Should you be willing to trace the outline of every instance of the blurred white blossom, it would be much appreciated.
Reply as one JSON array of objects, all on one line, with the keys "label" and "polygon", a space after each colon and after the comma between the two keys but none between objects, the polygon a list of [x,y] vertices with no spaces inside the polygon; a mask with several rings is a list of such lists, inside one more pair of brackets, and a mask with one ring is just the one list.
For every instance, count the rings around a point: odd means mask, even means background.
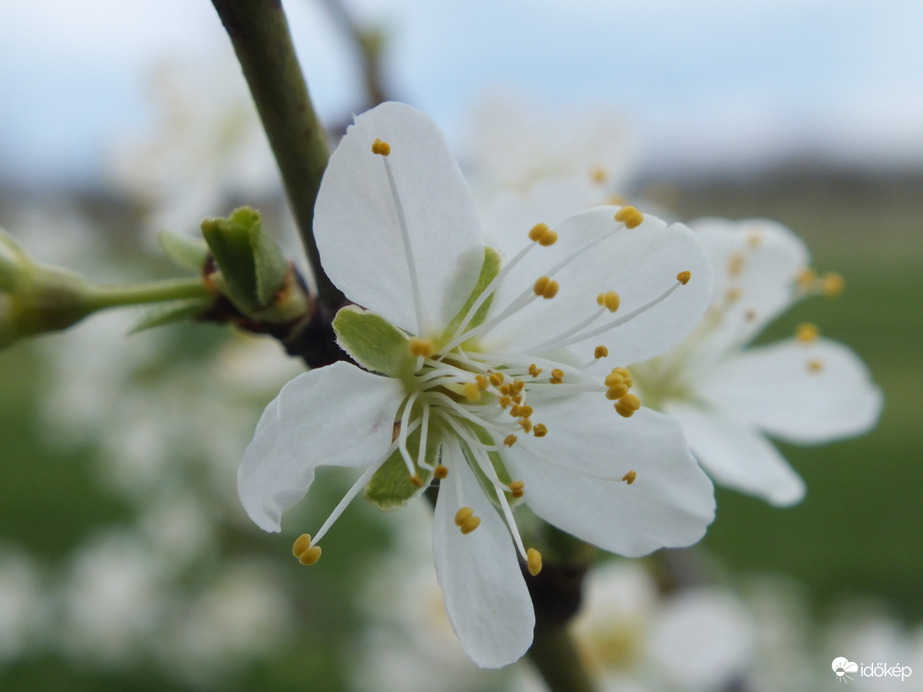
[{"label": "blurred white blossom", "polygon": [[667,596],[661,595],[652,576],[639,562],[611,561],[594,567],[588,575],[583,605],[573,624],[573,631],[580,651],[604,690],[615,692],[673,690],[718,692],[742,677],[752,663],[755,653],[755,625],[753,617],[745,602],[731,590],[713,586],[690,587]]},{"label": "blurred white blossom", "polygon": [[804,323],[791,339],[768,345],[750,345],[767,324],[805,296],[820,293],[836,294],[842,289],[843,279],[834,273],[820,278],[809,267],[808,251],[799,237],[778,223],[759,220],[736,222],[705,218],[691,224],[711,259],[716,272],[714,299],[702,322],[684,341],[666,353],[631,369],[644,403],[679,419],[694,454],[716,482],[784,506],[801,500],[805,484],[766,437],[771,436],[797,444],[816,444],[864,433],[876,424],[882,407],[882,396],[861,359],[845,345],[820,337],[818,328]]},{"label": "blurred white blossom", "polygon": [[149,211],[149,224],[154,230],[194,231],[204,217],[225,214],[236,205],[279,199],[281,190],[277,169],[263,130],[239,67],[233,61],[208,59],[200,55],[166,60],[153,69],[150,83],[156,123],[153,131],[130,142],[127,133],[116,133],[116,137],[127,141],[114,151],[112,176],[114,182],[141,201]]}]

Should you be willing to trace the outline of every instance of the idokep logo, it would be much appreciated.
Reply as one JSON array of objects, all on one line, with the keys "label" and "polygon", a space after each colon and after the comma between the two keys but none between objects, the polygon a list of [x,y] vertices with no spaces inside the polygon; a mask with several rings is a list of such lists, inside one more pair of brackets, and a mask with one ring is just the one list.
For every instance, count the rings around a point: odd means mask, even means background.
[{"label": "idokep logo", "polygon": [[832,668],[837,677],[837,681],[846,683],[854,678],[847,674],[858,672],[858,665],[843,657],[837,657],[832,662]]},{"label": "idokep logo", "polygon": [[902,682],[913,674],[910,666],[892,665],[881,663],[873,664],[857,663],[850,661],[844,657],[837,657],[832,662],[832,668],[837,678],[837,682],[847,683],[855,678],[848,673],[858,673],[861,678],[892,678]]}]

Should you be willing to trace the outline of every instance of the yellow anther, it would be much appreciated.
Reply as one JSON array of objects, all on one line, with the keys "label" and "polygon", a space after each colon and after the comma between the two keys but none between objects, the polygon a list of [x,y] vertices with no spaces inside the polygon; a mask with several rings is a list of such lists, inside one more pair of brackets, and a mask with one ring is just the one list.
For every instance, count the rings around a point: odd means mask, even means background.
[{"label": "yellow anther", "polygon": [[623,206],[615,215],[615,220],[625,225],[627,228],[631,229],[635,228],[643,223],[644,217],[640,211],[634,207],[630,206]]},{"label": "yellow anther", "polygon": [[558,236],[556,232],[549,229],[538,241],[539,245],[544,247],[548,247],[556,243]]},{"label": "yellow anther", "polygon": [[796,279],[798,287],[802,292],[806,292],[812,290],[817,280],[817,273],[813,268],[807,267],[800,271]]},{"label": "yellow anther", "polygon": [[528,372],[532,377],[536,377],[542,372],[542,368],[538,368],[536,364],[532,363],[529,367]]},{"label": "yellow anther", "polygon": [[513,434],[508,434],[503,442],[506,446],[511,447],[517,440],[517,436]]},{"label": "yellow anther", "polygon": [[732,277],[737,277],[742,273],[745,262],[745,257],[739,253],[732,253],[729,257],[727,267],[728,275]]},{"label": "yellow anther", "polygon": [[637,476],[637,471],[631,470],[622,477],[622,481],[626,482],[629,486],[633,483]]},{"label": "yellow anther", "polygon": [[597,346],[594,352],[594,358],[598,360],[599,359],[604,358],[608,356],[608,350],[605,345]]},{"label": "yellow anther", "polygon": [[506,409],[511,405],[512,401],[510,397],[505,395],[498,398],[498,402],[502,409]]},{"label": "yellow anther", "polygon": [[318,562],[322,554],[322,550],[320,546],[313,546],[300,555],[298,559],[301,564],[306,566],[310,566]]},{"label": "yellow anther", "polygon": [[634,410],[638,410],[641,406],[641,401],[639,397],[633,394],[629,393],[620,398],[618,402],[625,406]]},{"label": "yellow anther", "polygon": [[620,296],[614,291],[607,291],[609,292],[599,294],[596,299],[599,306],[604,307],[611,312],[616,312],[620,305]]},{"label": "yellow anther", "polygon": [[546,247],[553,245],[558,239],[557,233],[549,228],[546,223],[538,223],[529,231],[529,238],[540,245]]},{"label": "yellow anther", "polygon": [[465,535],[469,534],[475,530],[479,526],[481,522],[480,518],[476,516],[473,516],[468,519],[462,524],[460,526],[461,533]]},{"label": "yellow anther", "polygon": [[518,499],[524,495],[524,485],[523,481],[513,481],[508,486],[513,497]]},{"label": "yellow anther", "polygon": [[533,242],[537,242],[550,230],[547,224],[543,223],[537,223],[529,232],[529,237]]},{"label": "yellow anther", "polygon": [[311,547],[311,534],[304,533],[295,540],[292,551],[294,556],[298,557],[308,549]]},{"label": "yellow anther", "polygon": [[475,379],[478,389],[482,391],[489,389],[489,381],[487,377],[483,375],[476,375]]},{"label": "yellow anther", "polygon": [[542,567],[542,557],[538,550],[534,548],[529,548],[527,552],[527,563],[528,569],[531,575],[534,576],[538,575],[541,571]]},{"label": "yellow anther", "polygon": [[371,149],[373,154],[384,156],[388,156],[391,150],[390,145],[386,142],[380,139],[376,138],[372,145]]},{"label": "yellow anther", "polygon": [[562,370],[556,368],[552,370],[551,375],[549,382],[552,384],[558,384],[563,383],[564,373]]},{"label": "yellow anther", "polygon": [[842,276],[833,272],[831,272],[824,275],[821,284],[821,292],[827,297],[835,297],[840,295],[845,288],[845,281]]},{"label": "yellow anther", "polygon": [[687,270],[688,271],[683,271],[679,272],[676,276],[677,281],[678,281],[683,285],[687,284],[691,278],[691,272]]},{"label": "yellow anther", "polygon": [[440,464],[435,467],[433,474],[436,478],[441,480],[446,478],[449,472],[447,467],[441,464]]},{"label": "yellow anther", "polygon": [[474,516],[474,510],[470,507],[463,507],[457,511],[454,520],[455,524],[460,527],[467,521]]},{"label": "yellow anther", "polygon": [[630,371],[624,367],[617,367],[612,370],[612,372],[621,376],[625,382],[626,385],[630,387],[632,384],[632,380]]},{"label": "yellow anther", "polygon": [[625,396],[629,393],[629,387],[624,384],[619,384],[612,386],[610,386],[605,395],[607,399],[614,401],[618,400]]},{"label": "yellow anther", "polygon": [[512,401],[513,403],[518,405],[522,403],[522,396],[517,394],[512,397]]},{"label": "yellow anther", "polygon": [[616,387],[622,385],[628,386],[625,382],[625,375],[617,369],[613,369],[610,373],[604,380],[604,384],[608,387]]},{"label": "yellow anther", "polygon": [[541,276],[535,283],[533,288],[535,295],[548,299],[552,298],[557,294],[559,287],[558,282],[553,280],[546,276]]},{"label": "yellow anther", "polygon": [[615,410],[622,416],[627,418],[632,416],[641,406],[641,401],[635,394],[626,394],[618,400],[614,406]]},{"label": "yellow anther", "polygon": [[522,417],[526,418],[532,415],[534,409],[530,406],[517,404],[512,407],[510,411],[510,415],[514,417]]},{"label": "yellow anther", "polygon": [[293,555],[298,559],[301,564],[308,566],[315,564],[320,558],[323,550],[318,546],[311,546],[311,535],[306,533],[298,537],[293,544]]},{"label": "yellow anther", "polygon": [[425,358],[431,357],[435,352],[435,344],[432,338],[426,338],[412,337],[409,341],[409,350],[412,355],[417,357],[422,356]]},{"label": "yellow anther", "polygon": [[464,394],[467,400],[472,403],[475,403],[479,401],[481,396],[481,390],[476,382],[467,382],[463,384]]},{"label": "yellow anther", "polygon": [[816,325],[809,323],[801,323],[796,330],[796,338],[803,343],[809,343],[815,341],[819,335],[819,330]]},{"label": "yellow anther", "polygon": [[534,426],[532,431],[533,435],[538,438],[543,437],[547,434],[547,427],[543,423],[539,423]]},{"label": "yellow anther", "polygon": [[409,480],[414,486],[419,488],[423,486],[423,481],[419,474],[415,473],[414,475],[410,476]]},{"label": "yellow anther", "polygon": [[502,395],[507,396],[513,394],[513,385],[509,383],[506,383],[499,386],[499,391]]},{"label": "yellow anther", "polygon": [[635,410],[624,406],[620,401],[615,403],[614,407],[617,413],[621,416],[627,418],[631,418],[634,414]]},{"label": "yellow anther", "polygon": [[493,386],[498,387],[503,383],[504,379],[504,375],[499,372],[492,372],[488,378],[489,381]]},{"label": "yellow anther", "polygon": [[513,380],[512,385],[512,394],[517,395],[521,393],[525,386],[525,381],[516,379],[518,380]]},{"label": "yellow anther", "polygon": [[533,426],[532,422],[527,418],[521,418],[518,422],[523,429],[523,431],[527,434],[532,430]]},{"label": "yellow anther", "polygon": [[807,367],[810,372],[817,373],[823,370],[824,365],[822,360],[817,359],[812,359],[807,362]]}]

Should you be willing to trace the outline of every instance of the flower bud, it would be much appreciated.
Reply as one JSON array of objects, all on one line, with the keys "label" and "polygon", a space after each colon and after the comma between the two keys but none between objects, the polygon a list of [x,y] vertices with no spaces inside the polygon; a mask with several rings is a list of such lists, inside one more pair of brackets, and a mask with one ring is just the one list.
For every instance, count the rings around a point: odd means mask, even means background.
[{"label": "flower bud", "polygon": [[272,237],[263,227],[260,213],[249,207],[237,208],[228,218],[206,218],[201,225],[202,234],[211,253],[211,266],[206,266],[206,281],[223,294],[245,319],[242,325],[253,330],[275,333],[277,326],[287,329],[287,325],[303,325],[314,312],[314,303],[303,280]]},{"label": "flower bud", "polygon": [[4,348],[25,337],[46,332],[61,330],[73,325],[93,311],[87,304],[86,297],[91,288],[90,284],[78,275],[61,268],[38,263],[22,249],[9,234],[0,229],[0,348]]}]

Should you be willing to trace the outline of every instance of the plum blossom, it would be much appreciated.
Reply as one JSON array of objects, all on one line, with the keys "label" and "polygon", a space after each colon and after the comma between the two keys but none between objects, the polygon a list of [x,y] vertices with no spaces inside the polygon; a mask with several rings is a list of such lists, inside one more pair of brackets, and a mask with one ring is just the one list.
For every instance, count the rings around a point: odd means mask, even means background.
[{"label": "plum blossom", "polygon": [[836,295],[844,288],[840,275],[818,276],[809,266],[809,254],[803,242],[787,228],[771,221],[755,220],[736,222],[718,219],[704,219],[691,224],[716,268],[714,300],[701,324],[684,341],[666,353],[633,368],[634,381],[646,403],[680,421],[694,455],[717,483],[761,497],[774,505],[791,505],[804,497],[804,482],[766,437],[771,436],[796,444],[815,444],[864,433],[876,424],[882,405],[882,396],[861,360],[846,346],[820,336],[815,324],[802,324],[792,339],[768,345],[748,346],[768,323],[806,295],[821,293]]},{"label": "plum blossom", "polygon": [[292,550],[304,565],[320,559],[319,541],[360,491],[381,508],[399,507],[438,480],[432,535],[435,566],[450,623],[467,654],[481,667],[499,667],[517,660],[531,644],[534,615],[524,575],[541,570],[541,553],[524,545],[514,518],[513,506],[524,501],[537,516],[586,541],[626,556],[640,556],[665,546],[686,546],[700,539],[714,515],[713,487],[692,458],[678,424],[645,406],[633,392],[629,365],[664,351],[694,328],[710,300],[710,266],[689,228],[650,217],[631,207],[600,206],[564,219],[554,230],[541,223],[523,230],[519,247],[485,248],[469,190],[441,134],[430,120],[405,104],[386,103],[356,118],[331,158],[317,200],[314,229],[324,271],[354,304],[340,310],[333,323],[340,344],[358,365],[340,362],[305,373],[288,383],[264,411],[237,475],[239,495],[250,518],[265,531],[280,531],[281,514],[307,494],[319,466],[338,466],[362,471],[357,481],[315,535],[301,534]]}]

